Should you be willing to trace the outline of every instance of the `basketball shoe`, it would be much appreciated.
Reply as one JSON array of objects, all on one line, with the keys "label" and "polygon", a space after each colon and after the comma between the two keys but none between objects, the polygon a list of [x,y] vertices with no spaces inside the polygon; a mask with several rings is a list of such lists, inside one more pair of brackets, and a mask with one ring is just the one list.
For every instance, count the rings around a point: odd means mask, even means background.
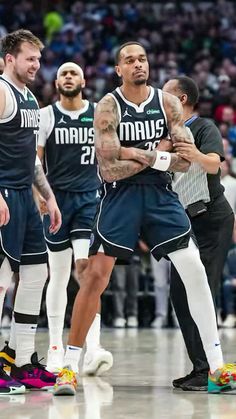
[{"label": "basketball shoe", "polygon": [[70,366],[65,366],[59,373],[56,379],[56,382],[53,388],[53,393],[55,396],[64,395],[75,395],[76,393],[77,385],[77,381],[75,372],[73,372]]},{"label": "basketball shoe", "polygon": [[6,373],[1,366],[0,371],[0,394],[4,395],[19,394],[24,394],[26,390],[25,386],[21,383],[17,381]]},{"label": "basketball shoe", "polygon": [[86,352],[84,358],[84,360],[82,370],[82,375],[87,376],[100,376],[111,368],[113,364],[113,358],[112,353],[99,346],[97,348],[90,352]]},{"label": "basketball shoe", "polygon": [[221,368],[217,369],[213,374],[209,373],[208,378],[208,393],[219,393],[226,392],[232,390],[236,390],[236,364],[223,364],[225,365]]},{"label": "basketball shoe", "polygon": [[0,364],[3,365],[4,365],[4,370],[9,372],[11,371],[11,367],[15,362],[15,350],[11,349],[8,345],[9,341],[5,341],[5,345],[3,349],[0,352]]},{"label": "basketball shoe", "polygon": [[31,363],[18,367],[13,364],[11,368],[11,376],[16,380],[22,384],[28,389],[35,389],[46,390],[53,387],[56,381],[56,376],[52,373],[46,370],[44,366],[40,362],[36,352],[31,355]]}]

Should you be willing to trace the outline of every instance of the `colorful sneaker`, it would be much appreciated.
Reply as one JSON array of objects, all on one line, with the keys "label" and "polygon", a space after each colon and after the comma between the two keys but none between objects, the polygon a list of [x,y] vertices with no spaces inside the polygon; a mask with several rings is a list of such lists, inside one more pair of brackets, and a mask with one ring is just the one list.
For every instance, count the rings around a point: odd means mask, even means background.
[{"label": "colorful sneaker", "polygon": [[76,393],[77,385],[77,381],[75,372],[73,372],[70,366],[63,368],[59,373],[56,380],[56,384],[55,384],[53,389],[53,393],[55,396],[62,395],[75,395]]},{"label": "colorful sneaker", "polygon": [[10,372],[11,368],[11,367],[15,362],[15,350],[11,349],[8,345],[9,341],[5,341],[5,345],[3,349],[0,352],[0,364],[3,365],[4,365],[4,370]]},{"label": "colorful sneaker", "polygon": [[64,349],[57,349],[57,347],[53,347],[49,349],[47,355],[47,367],[46,367],[48,371],[52,372],[57,374],[63,368],[64,354]]},{"label": "colorful sneaker", "polygon": [[24,384],[27,389],[35,389],[46,390],[53,387],[56,381],[56,376],[52,373],[46,370],[44,366],[40,362],[36,352],[31,355],[31,363],[24,365],[20,367],[13,365],[11,369],[11,376],[18,381],[23,384]]},{"label": "colorful sneaker", "polygon": [[0,368],[0,393],[1,395],[20,394],[24,394],[26,390],[25,386],[21,383],[17,381],[6,373],[3,369],[4,368]]},{"label": "colorful sneaker", "polygon": [[97,347],[93,352],[86,352],[84,358],[83,367],[82,372],[84,376],[99,376],[110,369],[112,367],[113,363],[113,358],[112,353],[108,351],[101,347]]},{"label": "colorful sneaker", "polygon": [[217,369],[213,374],[209,373],[208,378],[208,393],[218,393],[225,392],[236,389],[236,364],[226,364],[221,368]]}]

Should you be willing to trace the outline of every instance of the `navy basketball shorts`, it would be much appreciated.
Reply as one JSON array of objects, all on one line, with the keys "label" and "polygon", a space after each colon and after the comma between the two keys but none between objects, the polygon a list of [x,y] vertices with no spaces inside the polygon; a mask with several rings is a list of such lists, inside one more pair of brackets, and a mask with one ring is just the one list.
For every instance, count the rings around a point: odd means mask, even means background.
[{"label": "navy basketball shorts", "polygon": [[10,220],[8,224],[0,228],[1,252],[8,257],[12,269],[15,273],[19,271],[19,265],[25,265],[46,263],[48,258],[46,245],[43,232],[42,221],[33,197],[32,189],[15,190],[15,189],[0,188],[1,193],[7,204],[10,212]]},{"label": "navy basketball shorts", "polygon": [[129,259],[132,255],[139,239],[143,239],[149,247],[154,257],[158,260],[170,253],[176,250],[187,247],[189,242],[191,227],[189,219],[186,214],[175,193],[167,186],[163,185],[147,184],[143,185],[118,183],[113,186],[113,184],[105,185],[105,192],[100,204],[96,219],[95,227],[92,234],[91,239],[90,255],[96,254],[102,244],[105,254],[122,259]]},{"label": "navy basketball shorts", "polygon": [[60,251],[71,247],[71,241],[78,239],[90,239],[91,233],[98,204],[100,198],[96,190],[88,192],[73,192],[58,190],[54,190],[55,198],[56,196],[57,203],[62,215],[62,225],[59,231],[55,234],[49,233],[50,219],[48,215],[45,215],[43,219],[44,231],[45,236],[48,247],[51,251]]}]

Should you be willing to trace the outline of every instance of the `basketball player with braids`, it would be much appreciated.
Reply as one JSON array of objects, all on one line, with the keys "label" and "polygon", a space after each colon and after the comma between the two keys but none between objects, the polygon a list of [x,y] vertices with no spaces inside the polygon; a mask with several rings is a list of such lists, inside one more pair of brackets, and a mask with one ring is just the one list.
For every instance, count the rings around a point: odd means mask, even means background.
[{"label": "basketball player with braids", "polygon": [[[44,215],[44,227],[49,256],[50,278],[46,296],[46,302],[49,330],[49,345],[47,367],[49,371],[57,372],[64,366],[64,351],[62,338],[67,298],[67,288],[71,271],[73,253],[79,281],[83,280],[82,273],[87,264],[91,231],[98,203],[100,196],[98,192],[101,182],[98,176],[97,160],[95,155],[93,122],[95,105],[82,98],[82,92],[85,85],[84,75],[81,67],[71,61],[60,66],[57,72],[56,86],[60,97],[57,102],[42,109],[41,110],[38,153],[40,159],[45,159],[45,165],[47,172],[47,178],[55,194],[62,216],[62,225],[59,231],[52,235],[48,229],[51,220],[48,215]],[[100,344],[101,315],[97,312],[86,338],[86,350],[83,366],[83,374],[98,375],[111,368],[113,361],[111,353],[103,349]],[[66,351],[65,362],[73,363],[67,359],[75,350],[69,346]],[[77,370],[79,366],[73,364],[73,368]]]},{"label": "basketball player with braids", "polygon": [[[146,51],[139,42],[129,42],[119,47],[116,57],[116,72],[122,80],[122,85],[102,99],[96,107],[94,124],[95,128],[95,147],[101,174],[104,180],[104,192],[97,215],[88,265],[83,274],[85,279],[82,283],[75,302],[72,319],[72,326],[68,340],[69,344],[77,348],[76,355],[79,359],[87,333],[96,313],[100,297],[107,285],[117,257],[123,259],[131,257],[140,236],[145,240],[155,258],[168,257],[179,273],[185,287],[190,311],[199,331],[210,367],[208,392],[218,392],[236,387],[235,375],[236,366],[224,364],[217,328],[214,307],[204,267],[201,262],[198,249],[190,237],[191,226],[184,209],[171,189],[171,180],[168,171],[186,171],[186,162],[175,153],[165,152],[156,149],[158,143],[169,134],[172,142],[191,142],[192,138],[182,121],[182,108],[178,98],[148,85],[149,67]],[[75,375],[70,368],[65,368],[58,377],[54,390],[55,394],[75,393],[76,384]],[[208,312],[208,322],[204,317]],[[227,384],[223,381],[227,375]]]}]

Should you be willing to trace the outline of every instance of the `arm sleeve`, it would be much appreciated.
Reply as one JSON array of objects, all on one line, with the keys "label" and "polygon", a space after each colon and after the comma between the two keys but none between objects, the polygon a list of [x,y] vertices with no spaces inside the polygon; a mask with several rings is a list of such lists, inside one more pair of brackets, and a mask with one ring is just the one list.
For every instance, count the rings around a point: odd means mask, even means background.
[{"label": "arm sleeve", "polygon": [[45,147],[46,143],[47,140],[52,131],[54,124],[54,116],[53,111],[51,105],[48,106],[41,109],[40,110],[40,124],[39,129],[38,146]]}]

